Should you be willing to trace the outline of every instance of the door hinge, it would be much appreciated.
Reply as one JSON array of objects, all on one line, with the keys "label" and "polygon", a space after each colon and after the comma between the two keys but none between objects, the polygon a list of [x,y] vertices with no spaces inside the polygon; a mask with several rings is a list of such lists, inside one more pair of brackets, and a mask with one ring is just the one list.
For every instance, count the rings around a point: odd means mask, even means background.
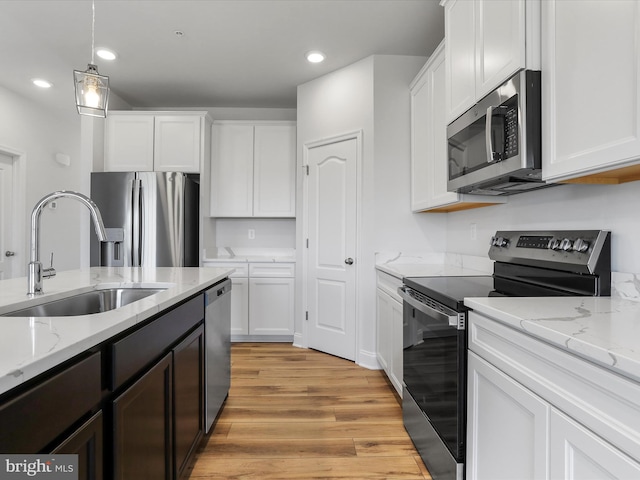
[{"label": "door hinge", "polygon": [[306,242],[306,248],[309,248],[309,240],[307,237]]},{"label": "door hinge", "polygon": [[309,319],[309,314],[307,310],[305,313],[305,320],[308,321]]},{"label": "door hinge", "polygon": [[308,177],[309,173],[309,165],[307,165],[305,166],[306,170],[306,174]]}]

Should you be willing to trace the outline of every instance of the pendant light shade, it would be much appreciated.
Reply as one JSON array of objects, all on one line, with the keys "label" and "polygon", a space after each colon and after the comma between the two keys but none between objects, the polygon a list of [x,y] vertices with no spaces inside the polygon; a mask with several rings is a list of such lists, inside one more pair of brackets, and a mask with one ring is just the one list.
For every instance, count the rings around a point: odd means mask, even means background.
[{"label": "pendant light shade", "polygon": [[96,65],[92,64],[88,64],[88,68],[84,71],[74,70],[75,93],[77,110],[79,114],[106,118],[108,108],[109,86],[109,78],[99,74]]},{"label": "pendant light shade", "polygon": [[85,71],[74,70],[74,81],[76,104],[78,113],[82,115],[87,115],[97,117],[106,117],[108,108],[109,86],[109,80],[108,76],[100,75],[94,62],[95,13],[95,1],[92,0],[91,61]]}]

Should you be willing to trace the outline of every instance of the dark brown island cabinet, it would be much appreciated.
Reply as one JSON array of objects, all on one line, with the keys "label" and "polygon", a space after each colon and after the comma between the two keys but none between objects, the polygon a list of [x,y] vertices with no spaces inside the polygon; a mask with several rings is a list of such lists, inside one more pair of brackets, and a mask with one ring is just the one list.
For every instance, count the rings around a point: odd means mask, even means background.
[{"label": "dark brown island cabinet", "polygon": [[118,335],[1,396],[0,401],[0,453],[30,454],[67,453],[78,454],[80,480],[116,479],[121,480],[172,480],[186,477],[198,445],[204,434],[205,394],[205,294],[201,293]]}]

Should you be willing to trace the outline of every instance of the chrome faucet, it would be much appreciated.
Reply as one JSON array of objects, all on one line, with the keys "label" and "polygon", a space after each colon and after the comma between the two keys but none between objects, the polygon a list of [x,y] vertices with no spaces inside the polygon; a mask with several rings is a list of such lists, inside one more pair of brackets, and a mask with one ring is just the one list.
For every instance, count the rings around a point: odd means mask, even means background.
[{"label": "chrome faucet", "polygon": [[78,200],[88,208],[92,217],[96,233],[100,241],[106,241],[107,237],[101,214],[97,206],[91,199],[84,195],[76,192],[63,190],[54,192],[45,196],[36,204],[32,212],[31,217],[30,252],[30,261],[28,265],[28,297],[43,294],[42,283],[43,278],[49,278],[56,275],[56,271],[53,267],[53,258],[52,256],[50,268],[43,268],[40,258],[40,217],[43,209],[46,205],[55,200],[63,197]]}]

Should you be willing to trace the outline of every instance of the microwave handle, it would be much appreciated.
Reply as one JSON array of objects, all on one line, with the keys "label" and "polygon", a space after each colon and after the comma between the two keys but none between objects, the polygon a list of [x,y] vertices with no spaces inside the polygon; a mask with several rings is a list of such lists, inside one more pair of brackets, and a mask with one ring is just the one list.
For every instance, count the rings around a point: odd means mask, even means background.
[{"label": "microwave handle", "polygon": [[492,163],[494,160],[493,137],[492,134],[492,124],[493,112],[496,107],[490,105],[487,109],[485,122],[486,148],[486,153],[487,163]]}]

